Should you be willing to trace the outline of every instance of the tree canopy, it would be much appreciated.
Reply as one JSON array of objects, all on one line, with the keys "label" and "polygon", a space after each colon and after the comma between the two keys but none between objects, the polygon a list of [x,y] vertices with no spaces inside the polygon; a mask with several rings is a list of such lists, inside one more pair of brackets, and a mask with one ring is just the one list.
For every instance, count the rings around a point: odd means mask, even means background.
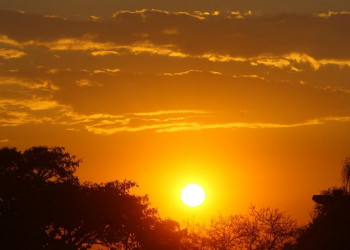
[{"label": "tree canopy", "polygon": [[350,158],[346,158],[343,164],[341,174],[343,181],[343,187],[334,187],[321,191],[321,195],[315,195],[313,198],[316,203],[314,209],[311,222],[303,228],[297,240],[296,249],[350,249],[350,201],[349,185],[350,175]]},{"label": "tree canopy", "polygon": [[210,224],[206,227],[202,226],[193,230],[188,235],[186,240],[186,249],[212,249],[216,250],[241,249],[282,249],[294,243],[299,229],[295,220],[285,213],[277,209],[264,208],[258,209],[251,205],[248,215],[236,215],[224,216],[220,215],[212,218]]},{"label": "tree canopy", "polygon": [[137,196],[130,193],[130,189],[136,186],[135,182],[127,181],[114,181],[100,184],[92,183],[80,183],[74,171],[79,167],[80,160],[66,152],[64,148],[60,147],[49,148],[43,146],[31,148],[21,152],[14,148],[4,148],[0,150],[0,222],[1,226],[0,241],[4,249],[87,249],[97,244],[109,247],[122,247],[126,249],[177,249],[181,238],[184,233],[177,222],[170,220],[161,220],[156,210],[151,208],[147,196]]}]

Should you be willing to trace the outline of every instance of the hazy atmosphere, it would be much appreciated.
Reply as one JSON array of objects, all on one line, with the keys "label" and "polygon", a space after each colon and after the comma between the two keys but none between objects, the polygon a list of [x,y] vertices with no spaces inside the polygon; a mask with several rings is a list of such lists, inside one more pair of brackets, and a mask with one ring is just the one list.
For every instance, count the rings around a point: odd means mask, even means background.
[{"label": "hazy atmosphere", "polygon": [[[80,180],[98,183],[125,179],[134,181],[140,186],[132,191],[139,195],[147,194],[151,205],[158,209],[160,216],[181,222],[193,218],[199,222],[208,222],[212,216],[245,213],[251,205],[277,208],[287,212],[301,224],[309,222],[313,206],[312,195],[333,186],[341,185],[341,171],[344,159],[350,155],[350,1],[228,0],[211,1],[105,0],[48,1],[40,0],[0,0],[0,147],[15,147],[22,151],[33,146],[43,145],[63,147],[82,161],[76,173]],[[180,195],[182,188],[188,183],[196,183],[205,190],[205,201],[195,210],[182,202]]]}]

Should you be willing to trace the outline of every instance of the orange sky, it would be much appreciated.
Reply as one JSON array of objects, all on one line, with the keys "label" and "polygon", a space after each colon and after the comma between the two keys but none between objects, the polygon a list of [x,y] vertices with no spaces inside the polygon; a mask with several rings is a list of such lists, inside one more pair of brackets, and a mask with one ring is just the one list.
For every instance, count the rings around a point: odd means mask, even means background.
[{"label": "orange sky", "polygon": [[[158,11],[150,2],[148,7],[135,4],[114,10],[107,16],[106,5],[96,6],[96,16],[91,9],[68,9],[82,14],[77,18],[61,9],[43,5],[35,11],[21,1],[14,1],[17,5],[3,1],[0,12],[0,146],[15,146],[22,149],[36,145],[63,146],[70,152],[84,159],[78,172],[80,180],[100,182],[126,178],[136,181],[140,186],[138,193],[149,195],[152,206],[157,207],[162,216],[182,220],[194,217],[207,219],[219,213],[228,214],[244,213],[251,204],[274,207],[287,211],[301,222],[307,222],[312,206],[311,196],[323,189],[340,184],[340,172],[343,158],[350,155],[350,34],[350,7],[341,1],[335,2],[333,10],[323,5],[303,11],[295,3],[290,9],[276,8],[258,9],[255,5],[229,6],[224,0],[221,7],[198,5],[198,12],[191,6],[164,6]],[[201,184],[207,192],[206,202],[198,209],[189,209],[180,202],[180,189],[189,182]]]}]

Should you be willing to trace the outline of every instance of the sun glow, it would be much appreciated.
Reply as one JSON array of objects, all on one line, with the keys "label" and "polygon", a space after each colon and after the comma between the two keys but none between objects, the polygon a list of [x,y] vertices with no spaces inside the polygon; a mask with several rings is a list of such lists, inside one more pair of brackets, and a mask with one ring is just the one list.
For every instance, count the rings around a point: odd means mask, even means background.
[{"label": "sun glow", "polygon": [[184,204],[191,207],[195,207],[200,205],[204,202],[205,198],[205,193],[204,189],[200,186],[196,184],[188,184],[182,189],[181,194],[181,198]]}]

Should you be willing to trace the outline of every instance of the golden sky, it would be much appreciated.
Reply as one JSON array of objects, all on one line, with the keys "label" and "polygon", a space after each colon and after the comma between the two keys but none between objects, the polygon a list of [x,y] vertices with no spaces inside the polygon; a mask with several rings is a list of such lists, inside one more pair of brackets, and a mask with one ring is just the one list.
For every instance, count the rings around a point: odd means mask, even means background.
[{"label": "golden sky", "polygon": [[[63,2],[59,5],[46,1],[0,1],[0,13],[0,146],[15,146],[22,149],[36,145],[63,146],[71,153],[84,159],[78,172],[80,180],[97,182],[128,178],[135,181],[141,186],[137,192],[149,195],[152,205],[158,208],[162,216],[181,220],[193,215],[208,218],[220,212],[224,214],[244,213],[251,204],[274,207],[287,211],[301,222],[307,221],[312,207],[311,196],[323,189],[340,184],[340,171],[343,159],[350,154],[350,7],[349,1],[311,1],[303,7],[301,1],[289,1],[289,5],[279,3],[264,5],[259,1],[237,1],[236,6],[229,1],[195,1],[191,4],[186,1],[170,2],[158,1],[100,1],[100,5],[93,1]],[[202,185],[208,194],[205,203],[196,210],[186,208],[180,201],[180,189],[191,181]]]}]

